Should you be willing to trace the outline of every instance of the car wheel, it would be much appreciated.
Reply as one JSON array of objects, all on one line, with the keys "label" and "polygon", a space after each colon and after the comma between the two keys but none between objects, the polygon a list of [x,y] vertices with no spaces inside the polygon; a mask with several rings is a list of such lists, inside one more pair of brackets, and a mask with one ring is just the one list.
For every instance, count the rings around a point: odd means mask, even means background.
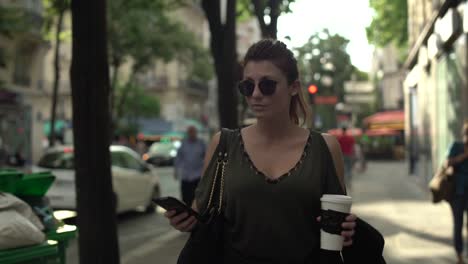
[{"label": "car wheel", "polygon": [[145,213],[154,213],[156,208],[156,207],[152,201],[153,199],[161,197],[160,196],[160,190],[159,186],[155,186],[153,190],[152,194],[148,203],[145,209]]}]

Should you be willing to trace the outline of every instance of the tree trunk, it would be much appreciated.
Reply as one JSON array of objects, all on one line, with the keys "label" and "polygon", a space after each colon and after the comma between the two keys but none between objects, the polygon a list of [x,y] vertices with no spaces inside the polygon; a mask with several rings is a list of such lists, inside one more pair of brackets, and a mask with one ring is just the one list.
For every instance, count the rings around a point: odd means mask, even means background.
[{"label": "tree trunk", "polygon": [[71,74],[73,109],[73,117],[75,164],[75,175],[77,202],[77,222],[79,229],[79,245],[80,263],[85,264],[103,263],[119,264],[119,250],[116,227],[115,209],[110,166],[109,137],[109,69],[107,61],[106,16],[106,6],[105,1],[82,0],[72,0],[72,28],[73,40]]},{"label": "tree trunk", "polygon": [[277,21],[279,16],[281,12],[280,8],[281,0],[272,0],[268,1],[268,7],[270,10],[270,23],[266,25],[265,19],[264,21],[266,5],[265,1],[261,0],[251,0],[254,7],[254,12],[256,16],[260,26],[262,38],[268,38],[277,39]]},{"label": "tree trunk", "polygon": [[226,21],[224,26],[221,21],[220,5],[219,1],[202,0],[202,6],[208,20],[211,34],[211,38],[210,42],[211,50],[215,63],[215,69],[217,77],[218,93],[218,108],[221,127],[232,128],[237,128],[239,124],[238,121],[238,113],[237,94],[235,86],[238,79],[236,45],[236,0],[227,0]]},{"label": "tree trunk", "polygon": [[109,100],[110,129],[109,133],[110,137],[110,143],[112,143],[114,137],[116,125],[115,110],[114,112],[115,95],[116,87],[118,80],[118,73],[120,66],[120,61],[116,59],[113,59],[112,66],[113,73],[112,76],[112,80],[110,85]]},{"label": "tree trunk", "polygon": [[52,106],[51,111],[50,128],[49,147],[53,147],[55,145],[56,135],[55,131],[56,115],[56,111],[58,98],[58,94],[60,79],[60,47],[61,43],[60,36],[61,31],[63,22],[63,18],[65,10],[64,5],[60,3],[60,7],[55,36],[55,40],[56,46],[55,44],[54,59],[54,78],[53,89]]}]

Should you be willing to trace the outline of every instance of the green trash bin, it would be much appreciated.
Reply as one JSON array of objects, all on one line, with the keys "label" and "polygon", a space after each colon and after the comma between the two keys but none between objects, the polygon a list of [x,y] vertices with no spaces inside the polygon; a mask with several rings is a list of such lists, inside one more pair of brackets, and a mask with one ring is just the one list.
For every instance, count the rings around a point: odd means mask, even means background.
[{"label": "green trash bin", "polygon": [[0,263],[5,264],[55,264],[60,263],[59,247],[59,243],[57,241],[49,240],[48,241],[38,245],[16,248],[4,250],[0,250]]},{"label": "green trash bin", "polygon": [[17,182],[16,190],[14,194],[20,197],[40,197],[44,196],[54,181],[56,177],[49,172],[38,172],[40,173],[24,174],[19,182]]},{"label": "green trash bin", "polygon": [[73,225],[65,225],[60,227],[56,230],[52,231],[46,233],[47,239],[57,241],[58,243],[58,249],[59,263],[62,264],[66,264],[66,250],[69,244],[69,241],[77,237],[77,227]]},{"label": "green trash bin", "polygon": [[0,192],[15,193],[17,189],[17,185],[20,180],[21,180],[23,175],[22,172],[12,169],[0,169]]}]

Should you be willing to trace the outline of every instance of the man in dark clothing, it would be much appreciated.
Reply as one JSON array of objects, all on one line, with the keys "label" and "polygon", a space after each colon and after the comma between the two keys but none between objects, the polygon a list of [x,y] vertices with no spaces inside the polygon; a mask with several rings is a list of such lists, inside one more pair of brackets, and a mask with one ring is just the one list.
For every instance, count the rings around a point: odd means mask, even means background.
[{"label": "man in dark clothing", "polygon": [[181,180],[181,186],[182,200],[188,205],[192,204],[194,197],[195,190],[201,177],[201,175],[203,168],[203,164],[206,148],[205,144],[197,136],[197,130],[193,125],[187,128],[187,138],[183,140],[181,146],[178,151],[175,161],[175,176]]}]

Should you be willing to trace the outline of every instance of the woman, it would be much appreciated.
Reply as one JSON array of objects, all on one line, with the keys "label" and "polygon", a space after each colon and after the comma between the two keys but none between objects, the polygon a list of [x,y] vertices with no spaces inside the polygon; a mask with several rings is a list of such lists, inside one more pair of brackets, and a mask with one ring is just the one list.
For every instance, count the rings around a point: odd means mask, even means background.
[{"label": "woman", "polygon": [[455,194],[450,204],[452,209],[454,224],[454,244],[458,259],[457,263],[461,264],[464,263],[462,254],[463,248],[462,230],[463,224],[463,214],[466,209],[468,214],[468,119],[464,123],[462,131],[462,142],[457,142],[453,143],[450,149],[447,164],[449,166],[453,166],[454,170],[455,184]]},{"label": "woman", "polygon": [[[309,120],[303,92],[299,82],[297,62],[292,53],[282,42],[274,40],[262,40],[249,48],[244,60],[243,78],[238,87],[257,119],[256,124],[229,133],[227,144],[229,161],[225,173],[225,194],[224,215],[227,221],[226,238],[225,263],[308,263],[312,260],[317,259],[320,246],[320,226],[316,217],[320,214],[320,198],[323,193],[344,194],[343,169],[343,160],[339,145],[334,137],[317,133],[301,127],[300,120]],[[197,189],[194,209],[203,212],[207,202],[212,173],[205,173]],[[197,221],[192,217],[184,220],[186,213],[177,215],[170,210],[166,215],[177,230],[191,232]],[[343,225],[344,246],[351,246],[355,227],[356,215],[349,215]],[[205,169],[211,170],[209,165],[220,138],[219,132],[213,139],[208,149],[205,161]]]}]

